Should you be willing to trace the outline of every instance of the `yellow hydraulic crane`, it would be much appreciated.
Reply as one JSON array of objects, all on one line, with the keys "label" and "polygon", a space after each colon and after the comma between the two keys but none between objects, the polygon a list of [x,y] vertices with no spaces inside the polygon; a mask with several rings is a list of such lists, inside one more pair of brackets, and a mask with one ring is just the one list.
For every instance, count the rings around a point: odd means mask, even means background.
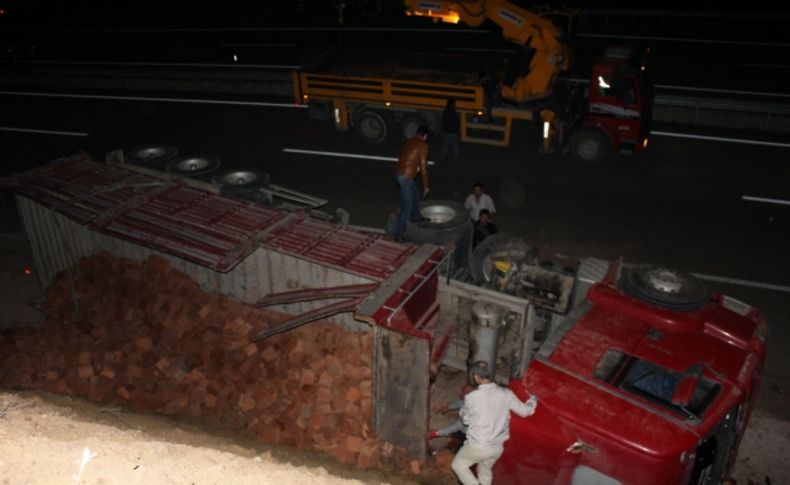
[{"label": "yellow hydraulic crane", "polygon": [[437,21],[453,23],[461,22],[472,27],[477,27],[487,20],[491,20],[501,27],[503,37],[512,42],[532,49],[534,53],[525,74],[516,77],[512,84],[502,86],[501,97],[518,103],[543,98],[552,94],[552,87],[555,79],[559,73],[568,69],[570,62],[570,54],[566,45],[562,40],[562,31],[546,18],[505,0],[404,0],[407,15],[430,17]]}]

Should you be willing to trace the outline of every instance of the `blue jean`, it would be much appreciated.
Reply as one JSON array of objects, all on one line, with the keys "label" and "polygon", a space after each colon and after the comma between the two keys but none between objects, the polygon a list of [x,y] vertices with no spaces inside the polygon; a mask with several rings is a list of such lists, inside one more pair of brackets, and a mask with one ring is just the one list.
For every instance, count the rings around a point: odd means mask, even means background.
[{"label": "blue jean", "polygon": [[443,133],[442,138],[442,143],[440,160],[443,161],[447,160],[448,151],[452,151],[452,156],[451,160],[454,162],[458,162],[460,157],[460,135],[457,133]]},{"label": "blue jean", "polygon": [[401,204],[393,234],[394,240],[403,240],[405,236],[407,221],[418,222],[423,219],[419,211],[419,204],[420,196],[415,180],[397,174],[395,178],[400,187],[400,192]]}]

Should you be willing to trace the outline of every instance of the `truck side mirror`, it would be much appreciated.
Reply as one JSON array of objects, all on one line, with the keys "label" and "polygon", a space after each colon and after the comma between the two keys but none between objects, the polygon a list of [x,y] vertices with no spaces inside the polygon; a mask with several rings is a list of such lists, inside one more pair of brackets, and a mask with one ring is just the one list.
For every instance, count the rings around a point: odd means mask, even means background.
[{"label": "truck side mirror", "polygon": [[672,404],[678,406],[686,407],[690,403],[699,382],[697,375],[689,375],[682,378],[678,383],[672,395]]}]

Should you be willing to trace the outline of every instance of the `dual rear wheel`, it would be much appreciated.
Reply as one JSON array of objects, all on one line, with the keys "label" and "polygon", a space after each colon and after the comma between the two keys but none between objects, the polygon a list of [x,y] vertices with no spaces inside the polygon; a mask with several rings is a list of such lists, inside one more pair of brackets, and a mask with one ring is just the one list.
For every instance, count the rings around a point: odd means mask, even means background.
[{"label": "dual rear wheel", "polygon": [[430,125],[423,117],[418,114],[408,113],[403,115],[397,123],[391,112],[369,109],[365,109],[358,114],[354,120],[354,128],[358,136],[365,142],[369,144],[378,144],[382,143],[390,137],[393,131],[399,131],[403,139],[406,140],[415,136],[418,128],[422,125]]}]

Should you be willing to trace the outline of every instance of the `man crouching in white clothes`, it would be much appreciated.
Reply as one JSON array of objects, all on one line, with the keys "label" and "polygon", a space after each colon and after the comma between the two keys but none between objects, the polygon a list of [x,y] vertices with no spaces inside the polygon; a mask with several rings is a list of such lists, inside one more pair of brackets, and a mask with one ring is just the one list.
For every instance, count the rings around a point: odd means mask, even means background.
[{"label": "man crouching in white clothes", "polygon": [[[538,399],[533,395],[525,402],[520,401],[512,391],[493,382],[493,372],[485,361],[477,361],[472,368],[473,379],[478,388],[466,395],[460,413],[461,420],[468,427],[464,444],[452,462],[452,468],[463,485],[490,485],[492,481],[492,468],[503,452],[503,443],[509,439],[509,424],[511,411],[522,417],[531,416],[535,411]],[[477,463],[477,477],[471,472],[470,467]]]}]

